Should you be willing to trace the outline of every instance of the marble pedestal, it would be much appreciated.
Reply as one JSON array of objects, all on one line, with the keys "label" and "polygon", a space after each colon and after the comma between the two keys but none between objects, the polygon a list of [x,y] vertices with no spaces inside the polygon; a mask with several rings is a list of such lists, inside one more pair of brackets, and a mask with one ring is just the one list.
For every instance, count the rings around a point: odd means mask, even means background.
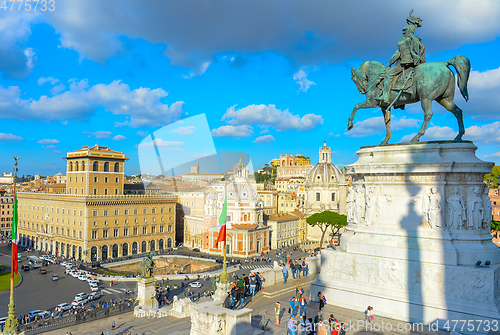
[{"label": "marble pedestal", "polygon": [[155,277],[148,278],[138,278],[138,290],[137,299],[139,303],[139,307],[143,309],[158,309],[158,303],[156,299],[154,299],[155,295],[155,291],[156,281]]},{"label": "marble pedestal", "polygon": [[228,294],[231,290],[231,284],[228,280],[228,282],[217,282],[216,287],[216,289],[212,298],[214,299],[212,300],[220,300],[224,301],[226,298]]},{"label": "marble pedestal", "polygon": [[[311,300],[316,299],[317,291],[322,291],[330,303],[357,310],[364,311],[369,305],[374,307],[374,314],[411,322],[438,323],[439,328],[446,329],[446,321],[461,320],[472,320],[474,326],[462,329],[461,333],[488,333],[484,321],[495,322],[500,318],[500,250],[491,240],[488,217],[491,217],[491,203],[485,192],[483,176],[491,171],[493,164],[482,161],[475,156],[476,146],[470,142],[426,142],[426,143],[363,147],[358,152],[358,161],[345,167],[347,174],[352,176],[352,186],[347,201],[348,225],[337,250],[322,250],[321,275],[311,284]],[[492,265],[487,268],[474,266],[479,259],[484,264],[488,259]],[[481,328],[478,320],[483,320]]]}]

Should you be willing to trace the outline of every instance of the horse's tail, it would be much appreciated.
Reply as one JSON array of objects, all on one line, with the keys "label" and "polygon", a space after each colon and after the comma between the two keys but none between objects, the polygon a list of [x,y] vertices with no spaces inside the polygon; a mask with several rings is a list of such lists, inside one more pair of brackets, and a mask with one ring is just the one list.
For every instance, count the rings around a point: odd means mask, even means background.
[{"label": "horse's tail", "polygon": [[445,61],[446,66],[452,65],[456,69],[458,77],[458,86],[462,95],[467,102],[469,99],[467,84],[469,78],[470,70],[470,62],[468,58],[464,56],[459,55],[452,58],[446,62]]}]

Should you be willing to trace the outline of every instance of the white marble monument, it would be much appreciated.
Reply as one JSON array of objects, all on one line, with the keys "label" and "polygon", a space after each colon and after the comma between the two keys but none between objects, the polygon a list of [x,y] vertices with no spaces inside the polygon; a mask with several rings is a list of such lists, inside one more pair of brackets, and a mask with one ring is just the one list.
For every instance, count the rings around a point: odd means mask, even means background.
[{"label": "white marble monument", "polygon": [[[356,310],[364,311],[369,305],[374,307],[374,314],[411,322],[438,323],[439,328],[446,329],[447,320],[474,320],[473,331],[464,329],[460,332],[487,332],[485,321],[479,328],[479,320],[489,320],[491,327],[500,317],[500,249],[493,242],[490,233],[491,207],[483,179],[484,174],[491,172],[493,164],[478,159],[475,154],[476,146],[471,142],[453,142],[449,141],[364,147],[358,151],[358,161],[345,167],[346,174],[353,176],[347,207],[348,226],[340,241],[340,248],[322,250],[321,273],[311,285],[311,300],[316,299],[317,291],[323,291],[329,303]],[[492,264],[488,267],[483,266],[487,260]],[[481,267],[475,265],[481,260]]]}]

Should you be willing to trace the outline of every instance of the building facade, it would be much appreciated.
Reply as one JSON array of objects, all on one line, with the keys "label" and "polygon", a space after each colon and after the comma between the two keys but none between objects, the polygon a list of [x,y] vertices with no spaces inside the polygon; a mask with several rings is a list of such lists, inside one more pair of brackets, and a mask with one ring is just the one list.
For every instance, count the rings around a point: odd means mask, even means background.
[{"label": "building facade", "polygon": [[1,236],[11,236],[11,227],[13,215],[13,196],[7,194],[6,190],[0,190],[0,232]]},{"label": "building facade", "polygon": [[282,178],[301,177],[305,178],[313,167],[310,164],[310,159],[300,155],[294,156],[296,155],[285,154],[287,155],[280,155],[279,161],[279,165],[277,167],[277,178]]},{"label": "building facade", "polygon": [[268,220],[268,224],[271,228],[271,249],[277,249],[294,245],[305,241],[307,236],[307,224],[305,220],[305,215],[299,211],[295,211],[288,213],[271,215]]},{"label": "building facade", "polygon": [[113,151],[106,147],[93,146],[67,153],[67,173],[66,194],[48,193],[18,193],[19,209],[19,239],[21,245],[68,258],[80,259],[86,261],[94,261],[165,249],[175,245],[175,209],[177,197],[169,194],[159,195],[123,195],[124,163],[126,159],[123,153]]}]

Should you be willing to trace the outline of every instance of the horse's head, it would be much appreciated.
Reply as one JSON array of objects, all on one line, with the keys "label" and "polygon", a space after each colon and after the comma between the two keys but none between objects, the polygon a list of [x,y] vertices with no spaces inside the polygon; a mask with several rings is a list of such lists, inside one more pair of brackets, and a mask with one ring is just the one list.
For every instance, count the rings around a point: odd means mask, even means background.
[{"label": "horse's head", "polygon": [[357,87],[358,91],[362,94],[366,94],[368,79],[363,69],[364,63],[355,69],[351,68],[351,79],[353,80]]}]

